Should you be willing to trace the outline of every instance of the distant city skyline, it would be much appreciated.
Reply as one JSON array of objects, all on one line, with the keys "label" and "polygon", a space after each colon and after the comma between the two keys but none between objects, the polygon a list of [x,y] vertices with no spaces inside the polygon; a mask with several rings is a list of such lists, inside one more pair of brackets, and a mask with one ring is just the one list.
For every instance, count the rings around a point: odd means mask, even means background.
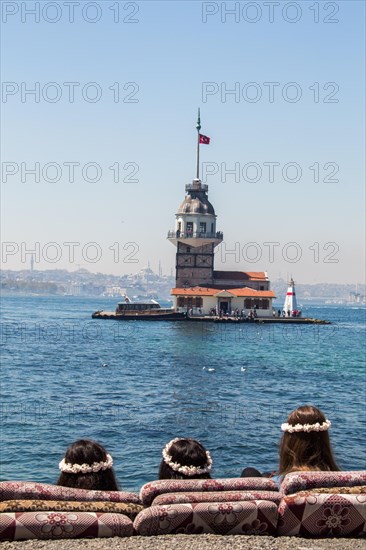
[{"label": "distant city skyline", "polygon": [[53,7],[29,1],[2,3],[2,241],[2,269],[30,269],[31,250],[35,250],[34,269],[87,269],[93,272],[117,274],[135,273],[150,263],[156,272],[175,273],[175,249],[166,239],[168,231],[174,229],[175,214],[184,197],[184,186],[195,178],[195,156],[197,107],[201,108],[202,133],[212,140],[201,148],[200,171],[203,182],[209,185],[208,197],[218,215],[216,228],[224,233],[224,240],[215,253],[215,269],[268,272],[269,279],[293,277],[298,283],[361,283],[365,281],[364,102],[365,88],[364,3],[355,1],[283,3],[278,4],[237,2],[114,2],[107,0],[77,5],[73,12],[62,2],[52,2]]},{"label": "distant city skyline", "polygon": [[[127,296],[152,297],[166,300],[171,299],[171,290],[175,282],[175,277],[168,275],[161,276],[150,267],[145,267],[135,274],[117,275],[98,273],[93,273],[83,268],[73,271],[59,269],[34,271],[28,270],[17,271],[1,270],[1,291],[4,296],[10,294],[27,296],[34,295],[110,296]],[[321,283],[314,284],[298,283],[296,287],[296,293],[300,302],[311,300],[319,300],[325,303],[343,303],[365,305],[366,301],[366,284],[343,284]],[[288,288],[288,280],[281,278],[274,278],[271,283],[276,295],[276,303],[283,301],[285,295]]]}]

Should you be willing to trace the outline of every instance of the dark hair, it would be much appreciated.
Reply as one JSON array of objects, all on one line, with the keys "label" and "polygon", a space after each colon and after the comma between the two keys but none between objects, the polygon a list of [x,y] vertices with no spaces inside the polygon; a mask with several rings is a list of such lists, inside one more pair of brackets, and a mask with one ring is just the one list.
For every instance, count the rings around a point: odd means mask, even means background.
[{"label": "dark hair", "polygon": [[[105,469],[97,472],[85,473],[73,473],[61,472],[57,484],[61,486],[74,488],[107,491],[119,491],[113,468]],[[72,465],[77,464],[84,464],[91,465],[95,462],[103,462],[107,460],[107,452],[101,445],[94,441],[81,439],[77,441],[69,446],[65,455],[65,462]]]},{"label": "dark hair", "polygon": [[[334,459],[328,431],[313,431],[309,432],[285,432],[282,437],[280,445],[280,456],[279,473],[283,475],[292,471],[304,470],[325,471],[339,471],[339,467]],[[306,405],[299,408],[289,414],[287,421],[290,425],[324,423],[326,419],[322,411],[315,407],[310,405]]]},{"label": "dark hair", "polygon": [[[188,438],[183,438],[171,444],[169,451],[173,462],[180,464],[182,466],[194,466],[203,468],[207,467],[208,459],[204,446],[196,440]],[[211,479],[210,472],[189,476],[174,470],[162,459],[159,470],[159,479]]]}]

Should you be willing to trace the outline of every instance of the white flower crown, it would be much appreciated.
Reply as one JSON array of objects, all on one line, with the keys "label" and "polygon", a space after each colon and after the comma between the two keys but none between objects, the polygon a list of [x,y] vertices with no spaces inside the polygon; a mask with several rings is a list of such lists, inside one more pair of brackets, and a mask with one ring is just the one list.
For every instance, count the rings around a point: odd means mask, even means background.
[{"label": "white flower crown", "polygon": [[162,453],[164,461],[172,470],[182,473],[184,475],[189,476],[198,475],[202,474],[207,473],[211,470],[213,462],[211,458],[210,453],[206,450],[207,464],[203,467],[182,465],[178,463],[172,461],[172,457],[169,453],[171,446],[175,443],[179,441],[184,440],[184,438],[175,438],[168,443],[163,450]]},{"label": "white flower crown", "polygon": [[327,419],[321,424],[318,422],[314,424],[300,424],[292,425],[284,422],[281,426],[281,430],[285,432],[291,433],[298,432],[310,432],[315,431],[317,432],[322,431],[326,431],[331,427],[331,422]]},{"label": "white flower crown", "polygon": [[59,464],[59,468],[62,472],[76,474],[82,473],[83,474],[92,473],[96,473],[101,470],[106,470],[112,468],[113,464],[113,460],[111,455],[107,454],[107,461],[95,462],[91,465],[85,463],[80,465],[78,464],[74,464],[66,463],[64,458]]}]

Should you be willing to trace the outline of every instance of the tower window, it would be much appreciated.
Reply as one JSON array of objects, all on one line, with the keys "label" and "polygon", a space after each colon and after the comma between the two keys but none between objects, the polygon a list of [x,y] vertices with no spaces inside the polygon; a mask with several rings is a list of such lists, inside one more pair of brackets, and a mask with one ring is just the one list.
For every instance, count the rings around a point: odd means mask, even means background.
[{"label": "tower window", "polygon": [[192,234],[193,232],[193,222],[187,222],[186,226],[186,230],[187,234]]},{"label": "tower window", "polygon": [[200,222],[199,228],[199,232],[202,233],[206,233],[206,223],[204,222]]},{"label": "tower window", "polygon": [[189,253],[190,253],[191,249],[191,247],[187,246],[186,248],[186,252]]}]

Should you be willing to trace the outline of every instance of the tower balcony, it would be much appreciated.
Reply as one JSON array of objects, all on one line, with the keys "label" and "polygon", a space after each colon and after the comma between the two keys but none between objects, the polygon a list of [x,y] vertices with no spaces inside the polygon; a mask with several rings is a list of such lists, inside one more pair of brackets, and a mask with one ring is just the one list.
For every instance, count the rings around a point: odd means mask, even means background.
[{"label": "tower balcony", "polygon": [[223,233],[219,231],[212,233],[204,232],[194,232],[190,231],[184,232],[177,230],[168,232],[167,238],[176,246],[179,241],[189,246],[197,247],[212,243],[216,246],[222,242],[223,238]]},{"label": "tower balcony", "polygon": [[208,192],[208,185],[206,184],[202,184],[199,180],[195,180],[190,184],[186,184],[185,187],[185,191],[189,193],[190,192],[192,191],[199,192],[199,191]]}]

